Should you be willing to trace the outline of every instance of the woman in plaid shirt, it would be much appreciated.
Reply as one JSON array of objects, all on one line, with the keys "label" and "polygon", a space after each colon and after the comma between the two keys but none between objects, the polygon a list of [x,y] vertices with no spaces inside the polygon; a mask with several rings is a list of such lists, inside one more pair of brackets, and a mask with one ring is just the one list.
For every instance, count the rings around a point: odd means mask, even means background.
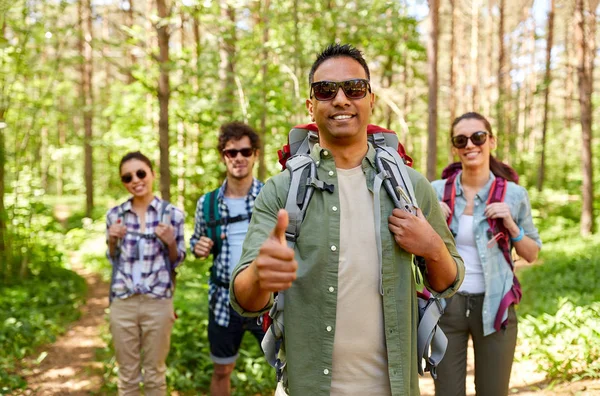
[{"label": "woman in plaid shirt", "polygon": [[175,318],[172,300],[174,285],[173,279],[174,269],[185,259],[184,224],[183,212],[153,195],[153,183],[155,176],[150,160],[139,151],[126,154],[122,159],[119,166],[122,183],[132,196],[125,202],[109,210],[107,214],[107,230],[108,257],[113,267],[110,295],[110,324],[119,370],[119,395],[140,395],[139,383],[144,382],[145,395],[166,395],[166,368],[165,361],[169,351],[171,331]]}]

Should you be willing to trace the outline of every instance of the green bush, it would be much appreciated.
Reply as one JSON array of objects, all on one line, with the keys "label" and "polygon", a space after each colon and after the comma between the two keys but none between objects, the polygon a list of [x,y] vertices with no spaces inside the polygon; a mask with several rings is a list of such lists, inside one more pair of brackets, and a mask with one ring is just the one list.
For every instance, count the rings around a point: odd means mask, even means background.
[{"label": "green bush", "polygon": [[[578,236],[576,231],[567,229],[558,238],[551,234],[540,255],[540,265],[523,269],[519,274],[523,288],[523,299],[517,310],[520,316],[519,333],[519,342],[523,352],[516,357],[521,360],[529,360],[536,363],[538,371],[545,373],[548,381],[565,381],[586,378],[600,378],[600,236],[584,239]],[[552,232],[546,228],[545,233]]]}]

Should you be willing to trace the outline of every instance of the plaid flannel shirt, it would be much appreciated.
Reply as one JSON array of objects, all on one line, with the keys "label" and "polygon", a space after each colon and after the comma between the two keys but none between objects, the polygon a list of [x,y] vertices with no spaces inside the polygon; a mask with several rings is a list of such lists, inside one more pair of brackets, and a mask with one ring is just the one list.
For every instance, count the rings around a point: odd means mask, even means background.
[{"label": "plaid flannel shirt", "polygon": [[[229,323],[229,289],[225,287],[220,287],[209,280],[209,308],[214,315],[217,324],[224,327],[228,327]],[[213,264],[217,279],[224,284],[228,284],[230,280],[229,270],[231,257],[228,239],[228,226],[226,223],[220,227],[224,236],[221,251],[213,259]],[[205,236],[207,227],[203,214],[203,207],[206,195],[202,195],[197,202],[197,206],[195,214],[195,225],[194,232],[190,240],[190,247],[193,254],[194,248],[201,236]],[[255,200],[264,184],[257,179],[253,179],[253,182],[245,201],[247,213],[252,213]],[[227,186],[227,180],[225,180],[220,189],[217,198],[220,218],[225,219],[229,218],[229,210],[224,201],[224,192]]]},{"label": "plaid flannel shirt", "polygon": [[[111,225],[116,223],[121,211],[123,224],[127,229],[127,233],[121,244],[119,253],[117,257],[111,257],[108,251],[107,256],[115,268],[111,289],[115,297],[123,299],[135,294],[147,294],[155,298],[172,298],[173,288],[168,267],[166,261],[168,254],[164,245],[154,233],[156,228],[161,221],[161,200],[155,196],[149,206],[146,213],[146,224],[144,233],[140,234],[140,225],[138,216],[132,209],[132,199],[110,209],[106,216],[106,239],[108,243],[108,230]],[[178,254],[177,260],[171,264],[171,268],[177,267],[185,258],[186,254],[184,234],[184,215],[182,211],[169,204],[167,208],[165,218],[174,228]],[[141,265],[141,279],[139,285],[133,285],[133,265]],[[139,242],[144,238],[144,243],[140,253]]]}]

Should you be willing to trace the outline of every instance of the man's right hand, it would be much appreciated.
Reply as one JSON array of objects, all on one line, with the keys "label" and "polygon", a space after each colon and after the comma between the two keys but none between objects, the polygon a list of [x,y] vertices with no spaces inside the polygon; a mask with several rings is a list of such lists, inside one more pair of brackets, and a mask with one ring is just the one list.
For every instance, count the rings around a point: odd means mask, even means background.
[{"label": "man's right hand", "polygon": [[285,231],[288,225],[289,220],[287,211],[280,209],[277,218],[277,222],[269,237],[261,246],[257,257],[252,263],[248,269],[252,272],[258,282],[259,288],[263,291],[274,292],[289,289],[296,278],[296,273],[298,266],[293,249],[288,247],[285,236]]},{"label": "man's right hand", "polygon": [[205,258],[209,256],[211,252],[214,242],[209,238],[205,236],[201,236],[197,243],[194,246],[194,251],[195,255],[201,258]]}]

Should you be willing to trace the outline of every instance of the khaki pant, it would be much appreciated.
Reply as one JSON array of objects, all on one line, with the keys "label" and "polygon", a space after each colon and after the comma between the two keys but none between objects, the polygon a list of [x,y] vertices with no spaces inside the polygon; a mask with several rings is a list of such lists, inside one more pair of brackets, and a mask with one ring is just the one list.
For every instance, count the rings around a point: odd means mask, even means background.
[{"label": "khaki pant", "polygon": [[114,344],[117,362],[119,366],[118,377],[119,396],[140,395],[139,383],[144,382],[145,395],[152,396],[163,396],[167,394],[166,381],[166,366],[165,361],[169,351],[171,331],[175,319],[174,314],[172,299],[154,299],[146,295],[135,295],[126,299],[115,299],[110,306],[110,328]]},{"label": "khaki pant", "polygon": [[462,396],[466,395],[467,357],[468,339],[470,335],[473,340],[475,363],[475,387],[477,396],[504,396],[508,395],[511,370],[517,338],[517,319],[514,306],[509,307],[507,328],[483,337],[483,322],[482,313],[484,295],[456,294],[448,299],[445,311],[440,320],[440,325],[448,339],[448,346],[444,357],[440,363],[437,370],[438,379],[434,381],[437,396]]}]

